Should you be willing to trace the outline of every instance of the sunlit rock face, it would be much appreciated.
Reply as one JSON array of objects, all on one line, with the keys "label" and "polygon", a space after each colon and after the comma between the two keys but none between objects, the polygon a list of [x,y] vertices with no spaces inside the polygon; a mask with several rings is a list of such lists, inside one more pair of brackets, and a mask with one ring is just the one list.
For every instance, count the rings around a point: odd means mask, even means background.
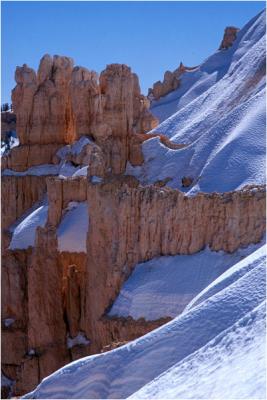
[{"label": "sunlit rock face", "polygon": [[233,43],[236,39],[239,28],[238,28],[230,26],[225,28],[224,35],[222,41],[218,50],[227,49],[233,45]]},{"label": "sunlit rock face", "polygon": [[[25,64],[21,67],[17,67],[15,77],[17,84],[12,93],[12,100],[17,120],[17,132],[21,145],[42,145],[71,144],[82,136],[91,136],[103,150],[108,164],[114,173],[120,173],[124,172],[129,155],[130,137],[135,133],[144,133],[154,128],[157,124],[157,120],[149,111],[149,101],[145,96],[141,95],[138,78],[127,65],[113,64],[109,65],[100,75],[83,67],[73,67],[74,63],[70,57],[45,55],[41,60],[37,73]],[[51,158],[55,152],[49,147],[47,159]]]}]

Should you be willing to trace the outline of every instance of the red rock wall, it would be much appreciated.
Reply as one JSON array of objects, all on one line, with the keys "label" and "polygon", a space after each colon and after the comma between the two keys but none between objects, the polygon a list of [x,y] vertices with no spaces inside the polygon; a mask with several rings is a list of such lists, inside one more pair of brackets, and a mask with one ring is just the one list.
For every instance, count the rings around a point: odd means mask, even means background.
[{"label": "red rock wall", "polygon": [[6,229],[20,217],[21,217],[23,213],[33,206],[34,203],[41,200],[44,195],[46,191],[46,176],[39,177],[35,176],[23,176],[19,177],[15,176],[3,176],[1,185],[2,193],[2,230]]},{"label": "red rock wall", "polygon": [[74,67],[72,58],[46,55],[41,60],[37,74],[25,64],[21,67],[17,67],[15,77],[17,84],[12,93],[12,100],[17,119],[17,132],[21,145],[28,145],[69,144],[85,135],[92,136],[104,153],[107,162],[113,173],[120,173],[124,172],[129,155],[130,136],[136,133],[143,133],[149,131],[157,125],[158,121],[149,111],[149,101],[145,96],[141,95],[138,78],[127,65],[113,64],[109,65],[100,75],[99,80],[97,74],[82,67]]},{"label": "red rock wall", "polygon": [[199,194],[194,197],[186,197],[179,191],[166,188],[162,189],[154,187],[137,187],[134,179],[130,180],[127,185],[116,179],[112,179],[108,182],[97,185],[88,185],[88,202],[90,206],[90,222],[87,247],[88,257],[86,284],[86,331],[97,349],[101,348],[107,344],[108,336],[103,337],[102,327],[97,322],[118,294],[123,281],[127,278],[135,264],[161,255],[192,254],[207,246],[216,251],[221,250],[232,252],[240,247],[260,241],[265,230],[265,188],[261,187],[223,194]]}]

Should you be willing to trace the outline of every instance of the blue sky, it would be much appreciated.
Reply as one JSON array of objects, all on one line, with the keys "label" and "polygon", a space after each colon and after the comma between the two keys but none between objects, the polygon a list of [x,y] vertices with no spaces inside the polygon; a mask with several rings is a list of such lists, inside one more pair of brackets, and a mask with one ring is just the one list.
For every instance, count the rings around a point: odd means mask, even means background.
[{"label": "blue sky", "polygon": [[10,102],[10,91],[15,86],[14,73],[16,66],[25,63],[37,70],[40,58],[46,53],[71,56],[75,63],[100,72],[110,63],[126,63],[138,74],[143,93],[147,95],[147,89],[156,81],[162,78],[165,71],[175,69],[182,60],[185,65],[192,66],[197,65],[217,49],[222,38],[225,26],[230,25],[241,27],[264,8],[266,2],[232,2],[187,2],[80,2],[76,1],[64,2],[9,2],[5,1],[1,3],[2,19],[2,102]]}]

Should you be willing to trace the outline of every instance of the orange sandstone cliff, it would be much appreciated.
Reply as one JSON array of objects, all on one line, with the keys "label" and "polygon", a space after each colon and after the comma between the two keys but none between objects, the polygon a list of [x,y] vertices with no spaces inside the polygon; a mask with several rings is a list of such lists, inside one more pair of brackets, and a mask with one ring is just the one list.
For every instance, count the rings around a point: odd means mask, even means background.
[{"label": "orange sandstone cliff", "polygon": [[[12,99],[17,120],[17,131],[21,143],[3,158],[2,197],[2,367],[4,375],[13,381],[12,394],[18,396],[31,390],[45,377],[70,361],[114,347],[118,344],[131,340],[166,322],[168,318],[155,321],[109,318],[107,312],[136,264],[161,255],[192,254],[207,246],[216,251],[233,252],[241,246],[259,242],[265,232],[265,189],[261,186],[251,186],[239,191],[220,194],[200,193],[193,197],[187,197],[179,191],[160,185],[141,186],[136,178],[124,175],[127,161],[138,166],[143,162],[141,144],[152,135],[143,135],[157,125],[157,121],[149,111],[149,100],[141,94],[137,76],[125,65],[111,64],[100,75],[81,67],[74,67],[71,58],[45,55],[42,59],[37,73],[25,65],[16,70],[17,87],[13,90]],[[61,248],[59,228],[72,203],[85,205],[87,229],[84,249]],[[37,227],[33,245],[18,249],[10,245],[16,224],[27,217],[32,207],[45,203],[48,209],[45,225]],[[65,164],[79,172],[85,168],[85,173],[71,176],[48,172]],[[159,135],[163,146],[179,148],[163,136]],[[81,140],[86,140],[78,152],[73,150]]]}]

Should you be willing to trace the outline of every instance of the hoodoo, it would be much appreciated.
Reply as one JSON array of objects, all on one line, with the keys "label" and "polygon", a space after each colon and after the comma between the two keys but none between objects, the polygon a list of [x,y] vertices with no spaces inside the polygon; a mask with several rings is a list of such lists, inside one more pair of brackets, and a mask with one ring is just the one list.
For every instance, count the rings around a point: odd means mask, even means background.
[{"label": "hoodoo", "polygon": [[[227,367],[218,364],[219,354],[225,354],[232,345],[247,340],[248,351],[255,352],[250,333],[262,321],[260,304],[263,300],[263,240],[265,232],[265,129],[264,64],[265,39],[262,13],[240,30],[228,26],[218,51],[194,69],[181,65],[173,72],[166,71],[163,82],[155,83],[148,97],[141,94],[138,77],[126,64],[110,64],[99,74],[77,65],[70,57],[44,55],[36,72],[25,64],[15,71],[16,86],[12,92],[13,111],[2,116],[5,131],[16,131],[17,142],[5,148],[2,159],[2,349],[3,397],[24,395],[37,387],[31,398],[125,398],[141,391],[149,398],[154,389],[163,394],[156,381],[175,371],[169,381],[176,382],[182,369],[193,380],[190,367],[201,376],[202,361],[207,366],[206,354],[213,354],[215,370]],[[201,388],[205,397],[206,380]],[[185,396],[179,383],[180,398]],[[241,350],[233,362],[246,352]],[[85,356],[104,353],[94,358]],[[145,338],[128,343],[146,334]],[[64,369],[48,377],[60,368]]]}]

